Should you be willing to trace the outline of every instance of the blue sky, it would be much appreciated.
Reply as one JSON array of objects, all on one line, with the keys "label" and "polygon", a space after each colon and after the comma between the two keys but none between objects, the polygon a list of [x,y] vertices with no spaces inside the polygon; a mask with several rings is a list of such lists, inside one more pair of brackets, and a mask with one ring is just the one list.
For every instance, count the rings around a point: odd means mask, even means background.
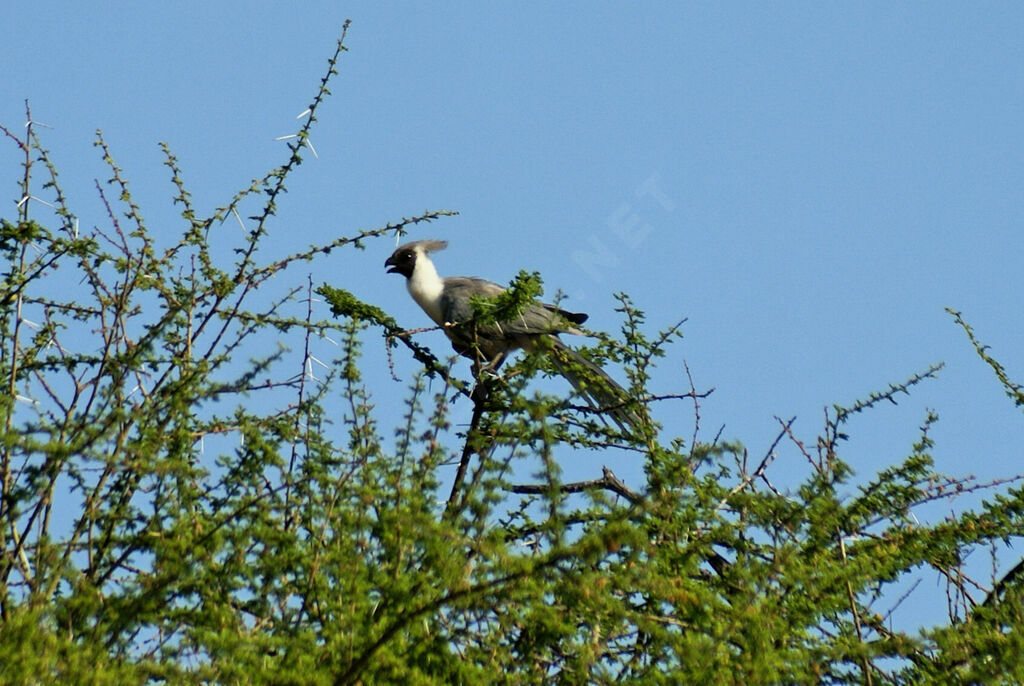
[{"label": "blue sky", "polygon": [[[1024,313],[1020,301],[1024,206],[1024,6],[1012,3],[517,3],[498,8],[490,3],[252,2],[109,3],[20,3],[8,7],[0,31],[0,123],[18,129],[29,98],[35,119],[53,127],[43,133],[84,226],[104,224],[92,179],[107,177],[92,139],[101,128],[152,226],[176,227],[171,185],[157,141],[170,143],[200,208],[213,208],[285,158],[278,136],[290,133],[314,93],[345,17],[353,20],[337,77],[312,139],[317,151],[292,178],[271,236],[272,250],[296,250],[432,208],[461,212],[413,234],[451,241],[436,260],[443,275],[478,275],[505,283],[521,269],[541,271],[549,293],[566,292],[569,308],[589,311],[594,328],[616,329],[613,292],[627,291],[657,329],[686,317],[685,336],[662,366],[654,387],[661,392],[685,391],[684,359],[700,387],[717,389],[702,407],[703,432],[739,439],[760,456],[779,429],[774,416],[797,417],[796,432],[809,441],[821,430],[823,408],[856,400],[942,360],[947,368],[899,404],[854,419],[846,458],[866,477],[907,454],[928,407],[939,413],[934,454],[941,472],[991,479],[1021,473],[1024,420],[942,308],[960,309],[1016,379],[1024,379]],[[382,241],[308,266],[315,283],[331,282],[385,308],[411,327],[428,324],[398,279],[381,269],[393,243]],[[690,434],[693,410],[679,405],[658,408],[667,433]],[[6,201],[17,201],[17,151],[0,145]],[[380,404],[404,385],[375,388]],[[802,470],[790,454],[776,468]],[[567,467],[588,476],[593,463]]]}]

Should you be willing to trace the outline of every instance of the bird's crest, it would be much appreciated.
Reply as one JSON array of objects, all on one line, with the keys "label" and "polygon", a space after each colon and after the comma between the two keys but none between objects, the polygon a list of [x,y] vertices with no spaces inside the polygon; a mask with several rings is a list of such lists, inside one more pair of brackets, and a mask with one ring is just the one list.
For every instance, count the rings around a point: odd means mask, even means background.
[{"label": "bird's crest", "polygon": [[447,241],[432,239],[426,239],[418,241],[411,242],[400,247],[399,250],[406,249],[419,250],[426,254],[443,250],[448,246]]}]

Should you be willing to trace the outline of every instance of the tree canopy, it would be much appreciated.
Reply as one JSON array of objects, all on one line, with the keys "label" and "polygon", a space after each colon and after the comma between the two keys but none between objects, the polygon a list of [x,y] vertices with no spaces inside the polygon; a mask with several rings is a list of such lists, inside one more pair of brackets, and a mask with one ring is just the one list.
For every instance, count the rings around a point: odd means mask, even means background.
[{"label": "tree canopy", "polygon": [[[345,281],[312,285],[298,270],[334,251],[362,249],[453,213],[436,209],[278,258],[265,258],[260,248],[278,217],[278,201],[302,155],[344,48],[344,34],[282,164],[250,182],[209,215],[195,207],[173,151],[163,148],[181,219],[171,241],[148,225],[102,134],[95,141],[110,176],[99,188],[110,222],[81,232],[30,111],[24,135],[4,127],[7,141],[23,152],[16,209],[0,221],[2,430],[0,471],[0,681],[7,683],[443,684],[462,683],[1016,683],[1023,681],[1020,565],[981,580],[965,574],[964,559],[1022,535],[1024,496],[1015,476],[994,484],[938,473],[932,463],[931,412],[902,460],[865,479],[842,458],[852,415],[875,411],[938,373],[936,365],[847,407],[830,407],[820,435],[805,441],[782,419],[776,441],[762,450],[700,432],[700,408],[710,393],[690,383],[670,396],[649,391],[652,370],[679,335],[680,325],[650,326],[639,305],[620,295],[621,331],[594,335],[583,354],[620,370],[638,404],[677,403],[693,412],[693,434],[667,438],[656,424],[639,431],[605,421],[608,411],[542,382],[552,372],[543,354],[522,355],[498,377],[476,378],[377,306],[345,290]],[[899,624],[901,582],[922,569],[944,579],[949,622],[920,630]],[[368,387],[360,355],[368,344],[418,364],[403,394]],[[523,272],[500,301],[480,304],[479,321],[499,321],[541,293],[540,276]],[[1022,391],[958,312],[950,313],[1015,404],[1024,405]],[[915,516],[920,507],[974,490],[984,495],[978,507],[933,522]],[[631,454],[643,468],[643,483],[628,483],[599,463],[610,452]],[[808,465],[803,482],[777,484],[772,464],[782,450],[799,456]],[[571,458],[594,464],[592,479],[568,482],[560,465]],[[400,422],[384,425],[377,404],[403,406]],[[237,220],[247,229],[241,238],[222,229]],[[311,307],[316,298],[330,304],[330,317]]]}]

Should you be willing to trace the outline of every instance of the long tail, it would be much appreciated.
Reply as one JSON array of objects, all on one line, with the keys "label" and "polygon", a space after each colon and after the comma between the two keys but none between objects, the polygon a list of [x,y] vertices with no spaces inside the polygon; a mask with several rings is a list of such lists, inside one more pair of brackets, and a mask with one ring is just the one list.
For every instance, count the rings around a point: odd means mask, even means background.
[{"label": "long tail", "polygon": [[602,416],[610,418],[626,433],[643,433],[651,425],[641,404],[634,401],[628,391],[621,386],[600,367],[584,357],[555,337],[551,337],[552,350],[548,356],[557,370]]}]

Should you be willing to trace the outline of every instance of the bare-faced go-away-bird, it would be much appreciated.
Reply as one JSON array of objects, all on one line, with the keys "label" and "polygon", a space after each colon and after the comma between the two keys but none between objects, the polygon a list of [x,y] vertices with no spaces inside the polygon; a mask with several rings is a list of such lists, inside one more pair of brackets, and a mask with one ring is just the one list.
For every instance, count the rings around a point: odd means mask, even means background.
[{"label": "bare-faced go-away-bird", "polygon": [[587,314],[568,312],[553,305],[532,302],[507,319],[476,325],[473,320],[478,316],[473,304],[475,298],[494,298],[507,290],[496,283],[473,277],[440,277],[428,254],[447,248],[447,242],[438,240],[422,240],[399,246],[385,263],[389,273],[399,273],[405,277],[409,294],[449,338],[456,352],[472,360],[476,370],[495,371],[508,355],[516,349],[545,351],[558,373],[568,380],[599,412],[610,417],[622,428],[639,429],[647,423],[631,401],[629,393],[612,379],[605,371],[558,339],[560,333],[584,334],[577,326],[587,319]]}]

